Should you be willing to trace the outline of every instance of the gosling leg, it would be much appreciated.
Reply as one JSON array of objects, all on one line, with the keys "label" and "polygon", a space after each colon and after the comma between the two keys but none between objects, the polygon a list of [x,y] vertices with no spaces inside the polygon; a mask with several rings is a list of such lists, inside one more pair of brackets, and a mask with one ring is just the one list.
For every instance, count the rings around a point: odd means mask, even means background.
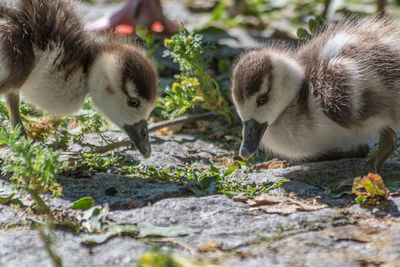
[{"label": "gosling leg", "polygon": [[26,135],[23,124],[21,118],[19,108],[19,94],[9,93],[7,94],[6,95],[6,102],[8,107],[10,119],[13,128],[14,128],[19,125],[20,127],[21,134],[22,136],[26,136]]},{"label": "gosling leg", "polygon": [[387,127],[382,130],[380,134],[379,145],[377,151],[373,154],[368,162],[369,167],[371,168],[373,172],[377,173],[381,171],[386,160],[393,152],[396,149],[397,145],[397,136],[393,129],[389,128],[391,127]]}]

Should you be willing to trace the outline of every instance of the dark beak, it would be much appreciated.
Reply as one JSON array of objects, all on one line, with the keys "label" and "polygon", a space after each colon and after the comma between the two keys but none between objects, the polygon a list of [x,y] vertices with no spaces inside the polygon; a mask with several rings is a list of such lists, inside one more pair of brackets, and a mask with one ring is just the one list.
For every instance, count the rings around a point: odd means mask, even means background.
[{"label": "dark beak", "polygon": [[267,122],[263,123],[259,123],[253,119],[252,119],[243,123],[243,138],[242,143],[240,149],[240,155],[242,159],[247,160],[253,156],[256,152],[259,144],[264,134],[267,127],[268,127],[268,123]]},{"label": "dark beak", "polygon": [[126,131],[131,140],[133,141],[137,148],[143,156],[145,158],[149,158],[151,154],[151,149],[149,139],[148,128],[148,124],[146,120],[142,120],[132,125],[124,125],[124,128]]}]

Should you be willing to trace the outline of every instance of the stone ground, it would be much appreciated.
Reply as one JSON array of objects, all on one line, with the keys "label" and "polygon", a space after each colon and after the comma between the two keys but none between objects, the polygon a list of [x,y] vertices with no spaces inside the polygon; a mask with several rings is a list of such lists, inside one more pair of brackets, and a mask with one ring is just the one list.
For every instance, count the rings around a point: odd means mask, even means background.
[{"label": "stone ground", "polygon": [[[288,212],[270,210],[265,202],[256,207],[250,202],[231,199],[222,195],[195,196],[183,185],[165,182],[150,181],[143,178],[102,173],[58,177],[65,194],[58,199],[46,198],[53,211],[68,212],[68,207],[77,199],[91,195],[97,205],[110,204],[108,219],[119,224],[128,224],[148,222],[161,227],[185,226],[196,230],[187,235],[158,238],[140,238],[120,236],[98,245],[90,246],[82,244],[82,236],[62,231],[56,231],[55,250],[62,259],[64,266],[96,266],[105,265],[132,266],[148,248],[148,244],[152,241],[169,250],[173,254],[195,259],[199,259],[229,266],[400,266],[400,197],[393,195],[388,201],[372,207],[362,207],[354,202],[354,197],[348,194],[352,179],[357,175],[365,163],[364,159],[345,159],[341,160],[303,164],[268,170],[252,171],[247,183],[275,182],[282,178],[290,180],[277,189],[273,190],[268,194],[284,199],[288,197],[312,207]],[[0,266],[51,266],[51,261],[37,231],[26,226],[28,221],[34,217],[18,209],[0,204],[0,262]],[[220,165],[216,157],[228,159],[234,156],[234,152],[220,148],[201,135],[188,135],[162,136],[154,135],[152,139],[153,157],[144,161],[135,150],[124,150],[143,165],[163,167],[184,165],[194,159],[200,162],[202,166],[213,164]],[[399,162],[386,163],[384,177],[398,176]],[[0,192],[9,192],[11,188],[7,180],[1,180]],[[391,191],[400,189],[400,182],[393,180],[389,183]],[[115,188],[114,194],[106,194],[107,188]]]},{"label": "stone ground", "polygon": [[[124,236],[115,237],[99,245],[87,246],[82,243],[82,236],[63,231],[56,231],[54,249],[62,259],[64,266],[101,266],[108,265],[131,266],[149,249],[147,244],[154,242],[174,254],[229,266],[400,266],[400,194],[394,194],[386,201],[372,207],[362,207],[354,202],[354,196],[349,195],[352,179],[358,175],[365,164],[365,159],[345,159],[336,161],[309,163],[268,170],[252,171],[247,183],[275,182],[283,178],[288,180],[281,188],[272,190],[269,195],[281,198],[281,210],[272,208],[266,201],[255,205],[245,199],[231,199],[222,195],[195,196],[183,185],[165,182],[152,181],[136,177],[105,173],[69,175],[57,178],[63,187],[63,196],[57,199],[47,198],[47,202],[53,210],[68,212],[68,207],[77,199],[92,195],[96,205],[109,204],[108,219],[117,223],[128,224],[148,222],[161,227],[183,226],[195,229],[190,234],[159,238],[143,238]],[[179,134],[172,136],[152,135],[153,153],[151,159],[143,160],[135,150],[124,150],[133,160],[145,166],[154,166],[158,168],[182,166],[196,162],[202,167],[212,165],[223,166],[223,159],[229,160],[237,155],[229,146],[200,134]],[[37,230],[27,227],[27,222],[36,218],[18,209],[5,205],[0,205],[0,266],[52,266],[51,261]],[[394,192],[400,189],[399,162],[389,161],[382,176],[387,178],[389,189]],[[5,178],[0,183],[0,193],[11,192],[11,186]],[[302,207],[285,213],[290,204],[282,199],[292,199]],[[83,12],[94,12],[90,7],[82,6]],[[113,188],[113,194],[106,193],[109,188]],[[7,153],[3,148],[0,154]]]}]

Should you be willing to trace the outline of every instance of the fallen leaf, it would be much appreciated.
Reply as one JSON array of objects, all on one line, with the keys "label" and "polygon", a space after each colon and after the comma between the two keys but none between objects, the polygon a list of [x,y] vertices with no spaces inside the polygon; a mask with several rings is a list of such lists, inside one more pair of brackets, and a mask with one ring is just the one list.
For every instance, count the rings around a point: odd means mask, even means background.
[{"label": "fallen leaf", "polygon": [[313,204],[315,203],[310,204],[304,201],[297,200],[287,196],[272,194],[262,194],[253,199],[250,199],[246,202],[251,206],[250,211],[257,210],[262,210],[268,213],[275,213],[283,215],[291,214],[297,211],[313,211],[322,209],[328,206],[324,204]]},{"label": "fallen leaf", "polygon": [[127,201],[129,209],[133,209],[139,207],[139,205],[131,198],[127,198]]},{"label": "fallen leaf", "polygon": [[203,243],[199,246],[200,250],[205,251],[213,251],[221,249],[222,245],[222,242],[220,241],[210,240]]},{"label": "fallen leaf", "polygon": [[70,205],[70,209],[75,209],[86,210],[92,208],[94,205],[94,201],[92,197],[84,197],[74,202],[74,203],[71,207]]},{"label": "fallen leaf", "polygon": [[233,202],[234,201],[237,202],[246,202],[250,199],[249,198],[242,194],[239,194],[232,197]]},{"label": "fallen leaf", "polygon": [[348,240],[362,242],[371,242],[373,239],[371,235],[379,232],[380,231],[376,228],[368,227],[362,227],[355,225],[346,225],[348,226],[343,226],[332,228],[325,229],[324,232],[329,236],[339,241],[342,240]]},{"label": "fallen leaf", "polygon": [[166,127],[160,129],[156,131],[156,134],[159,135],[170,136],[175,134],[181,130],[182,128],[182,124],[177,124],[177,125]]},{"label": "fallen leaf", "polygon": [[273,161],[262,162],[264,163],[255,164],[254,167],[255,170],[266,169],[270,169],[285,168],[288,166],[288,162],[285,160],[282,161],[278,160],[271,160]]},{"label": "fallen leaf", "polygon": [[15,193],[11,193],[10,195],[6,195],[4,196],[0,195],[0,203],[3,204],[8,204],[13,198],[14,197]]},{"label": "fallen leaf", "polygon": [[353,194],[357,195],[356,201],[359,203],[376,204],[376,202],[382,199],[387,199],[389,195],[389,190],[385,186],[381,176],[378,174],[374,174],[370,173],[366,176],[362,177],[356,177],[354,180],[352,191]]}]

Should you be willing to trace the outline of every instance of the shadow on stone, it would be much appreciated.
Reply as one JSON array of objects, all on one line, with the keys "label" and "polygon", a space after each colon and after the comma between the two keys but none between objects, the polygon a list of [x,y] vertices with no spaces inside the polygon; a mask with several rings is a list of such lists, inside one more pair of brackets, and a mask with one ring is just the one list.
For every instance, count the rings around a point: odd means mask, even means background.
[{"label": "shadow on stone", "polygon": [[[327,204],[330,206],[345,206],[353,203],[355,198],[352,192],[352,186],[355,177],[362,176],[366,161],[365,159],[341,159],[341,160],[317,162],[306,163],[288,168],[280,174],[290,182],[283,183],[282,188],[286,191],[296,193],[299,197],[304,199],[314,197],[320,195],[319,202]],[[399,162],[395,161],[388,161],[385,166],[382,176],[386,186],[392,192],[400,190],[400,179]],[[397,216],[399,212],[396,205],[390,205],[390,201],[381,207],[385,209],[385,213]]]},{"label": "shadow on stone", "polygon": [[139,207],[147,205],[163,198],[190,195],[185,186],[172,183],[144,179],[137,177],[132,177],[117,175],[102,173],[98,173],[88,178],[79,178],[72,176],[64,176],[58,178],[58,182],[63,188],[63,199],[73,202],[83,197],[92,197],[97,205],[102,205],[107,202],[111,209],[123,209]]}]

